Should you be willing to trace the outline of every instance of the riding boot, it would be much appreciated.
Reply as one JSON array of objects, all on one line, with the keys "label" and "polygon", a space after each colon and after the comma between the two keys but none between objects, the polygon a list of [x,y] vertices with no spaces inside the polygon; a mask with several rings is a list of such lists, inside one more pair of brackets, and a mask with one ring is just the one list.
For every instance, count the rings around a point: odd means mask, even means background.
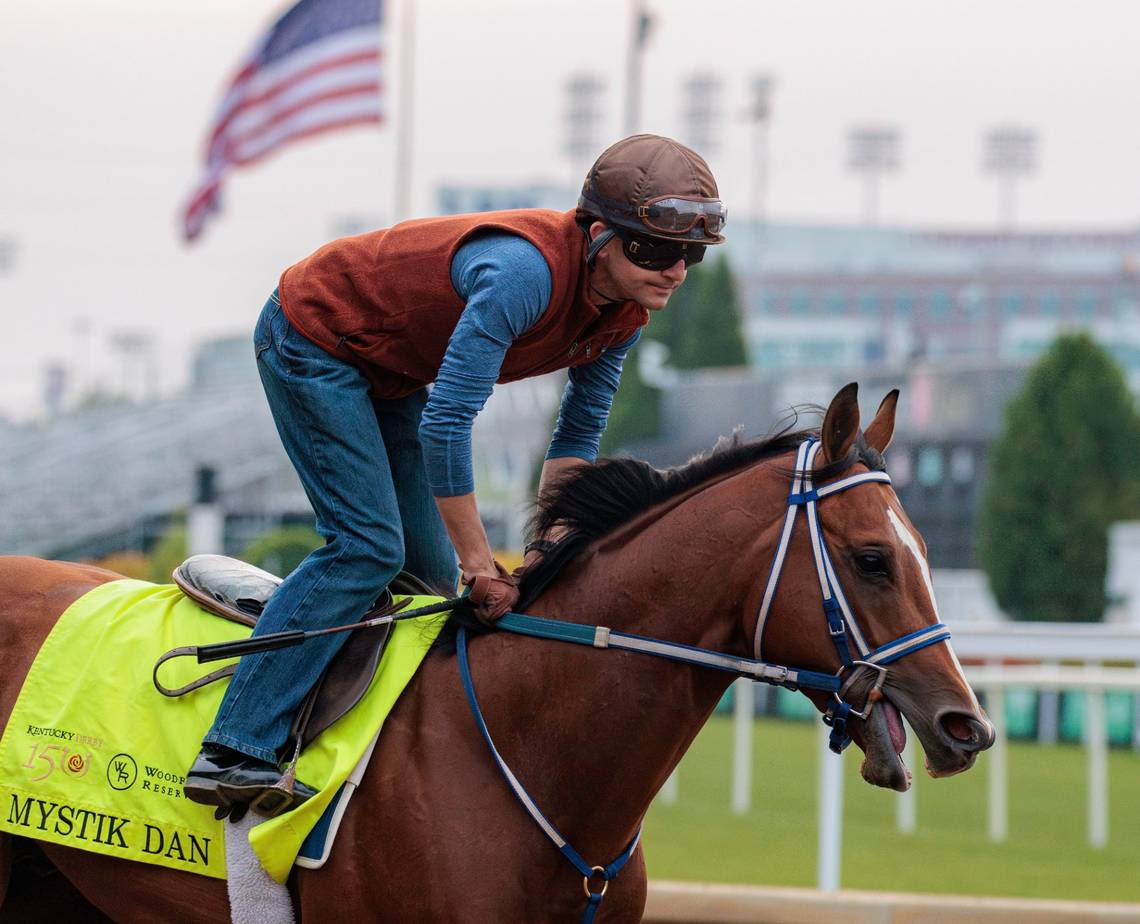
[{"label": "riding boot", "polygon": [[277,766],[226,747],[214,744],[205,744],[188,772],[184,787],[185,796],[192,801],[225,808],[237,804],[247,804],[258,814],[272,816],[302,803],[315,795],[316,791],[301,781],[286,777]]}]

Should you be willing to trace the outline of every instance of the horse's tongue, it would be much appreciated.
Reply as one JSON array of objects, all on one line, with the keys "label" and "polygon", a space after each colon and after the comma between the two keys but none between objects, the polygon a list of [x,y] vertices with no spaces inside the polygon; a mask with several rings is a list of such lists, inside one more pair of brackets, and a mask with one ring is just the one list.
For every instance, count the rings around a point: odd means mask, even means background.
[{"label": "horse's tongue", "polygon": [[901,754],[905,746],[906,740],[906,734],[902,722],[900,714],[897,709],[885,696],[877,705],[882,709],[887,725],[892,747],[896,754]]}]

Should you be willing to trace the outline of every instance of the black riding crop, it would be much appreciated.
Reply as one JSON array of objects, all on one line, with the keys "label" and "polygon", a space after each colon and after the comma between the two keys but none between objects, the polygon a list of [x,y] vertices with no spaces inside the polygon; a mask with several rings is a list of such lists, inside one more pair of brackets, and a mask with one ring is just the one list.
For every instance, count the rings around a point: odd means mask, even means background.
[{"label": "black riding crop", "polygon": [[467,598],[459,596],[409,610],[399,610],[400,606],[406,606],[411,597],[395,604],[395,609],[386,607],[377,615],[359,622],[321,629],[284,631],[232,641],[196,646],[185,646],[169,650],[156,661],[153,672],[154,686],[164,695],[174,697],[191,691],[232,673],[233,665],[227,666],[175,690],[168,689],[159,682],[157,674],[162,664],[175,657],[194,656],[199,664],[298,645],[310,639],[326,635],[363,629],[369,629],[399,621],[445,612],[455,608]]}]

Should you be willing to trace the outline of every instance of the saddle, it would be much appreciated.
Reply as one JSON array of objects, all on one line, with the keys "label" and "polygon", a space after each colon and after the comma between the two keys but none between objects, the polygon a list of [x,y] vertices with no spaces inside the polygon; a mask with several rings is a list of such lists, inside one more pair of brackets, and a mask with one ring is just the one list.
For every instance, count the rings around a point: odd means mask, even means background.
[{"label": "saddle", "polygon": [[[294,722],[291,737],[298,740],[302,749],[356,705],[367,690],[382,656],[393,626],[388,624],[361,631],[353,631],[307,696]],[[253,628],[272,594],[281,583],[282,579],[253,565],[221,555],[201,554],[186,559],[173,573],[174,583],[201,607],[231,621]],[[436,593],[422,581],[409,573],[401,572],[386,589],[377,606],[391,604],[394,593],[415,595]],[[211,680],[231,675],[236,665],[230,665],[210,675]]]}]

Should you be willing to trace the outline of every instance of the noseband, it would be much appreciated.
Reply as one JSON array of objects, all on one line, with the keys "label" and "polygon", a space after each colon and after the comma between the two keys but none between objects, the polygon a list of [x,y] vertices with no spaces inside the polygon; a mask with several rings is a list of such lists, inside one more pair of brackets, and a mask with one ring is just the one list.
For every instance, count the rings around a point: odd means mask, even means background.
[{"label": "noseband", "polygon": [[[790,689],[807,689],[828,692],[835,698],[822,719],[831,729],[829,748],[840,754],[851,741],[846,727],[851,716],[868,719],[884,682],[888,664],[914,651],[950,639],[948,627],[939,623],[899,637],[873,650],[869,647],[840,586],[819,521],[817,506],[822,499],[868,482],[891,483],[885,471],[871,471],[849,476],[816,489],[813,485],[813,465],[822,445],[813,437],[800,444],[782,532],[759,609],[754,642],[755,659],[594,626],[510,612],[494,623],[496,630],[595,647],[622,649],[722,671]],[[842,664],[834,674],[770,664],[761,660],[761,641],[800,509],[805,511],[828,630]],[[640,828],[619,856],[607,866],[591,866],[561,835],[534,802],[496,748],[478,704],[468,660],[466,629],[458,628],[457,651],[461,680],[476,724],[504,778],[528,814],[582,876],[587,905],[582,918],[583,924],[593,921],[610,880],[626,865],[640,840]],[[878,672],[862,711],[857,711],[845,699],[860,668]],[[600,879],[601,889],[593,888]]]}]

